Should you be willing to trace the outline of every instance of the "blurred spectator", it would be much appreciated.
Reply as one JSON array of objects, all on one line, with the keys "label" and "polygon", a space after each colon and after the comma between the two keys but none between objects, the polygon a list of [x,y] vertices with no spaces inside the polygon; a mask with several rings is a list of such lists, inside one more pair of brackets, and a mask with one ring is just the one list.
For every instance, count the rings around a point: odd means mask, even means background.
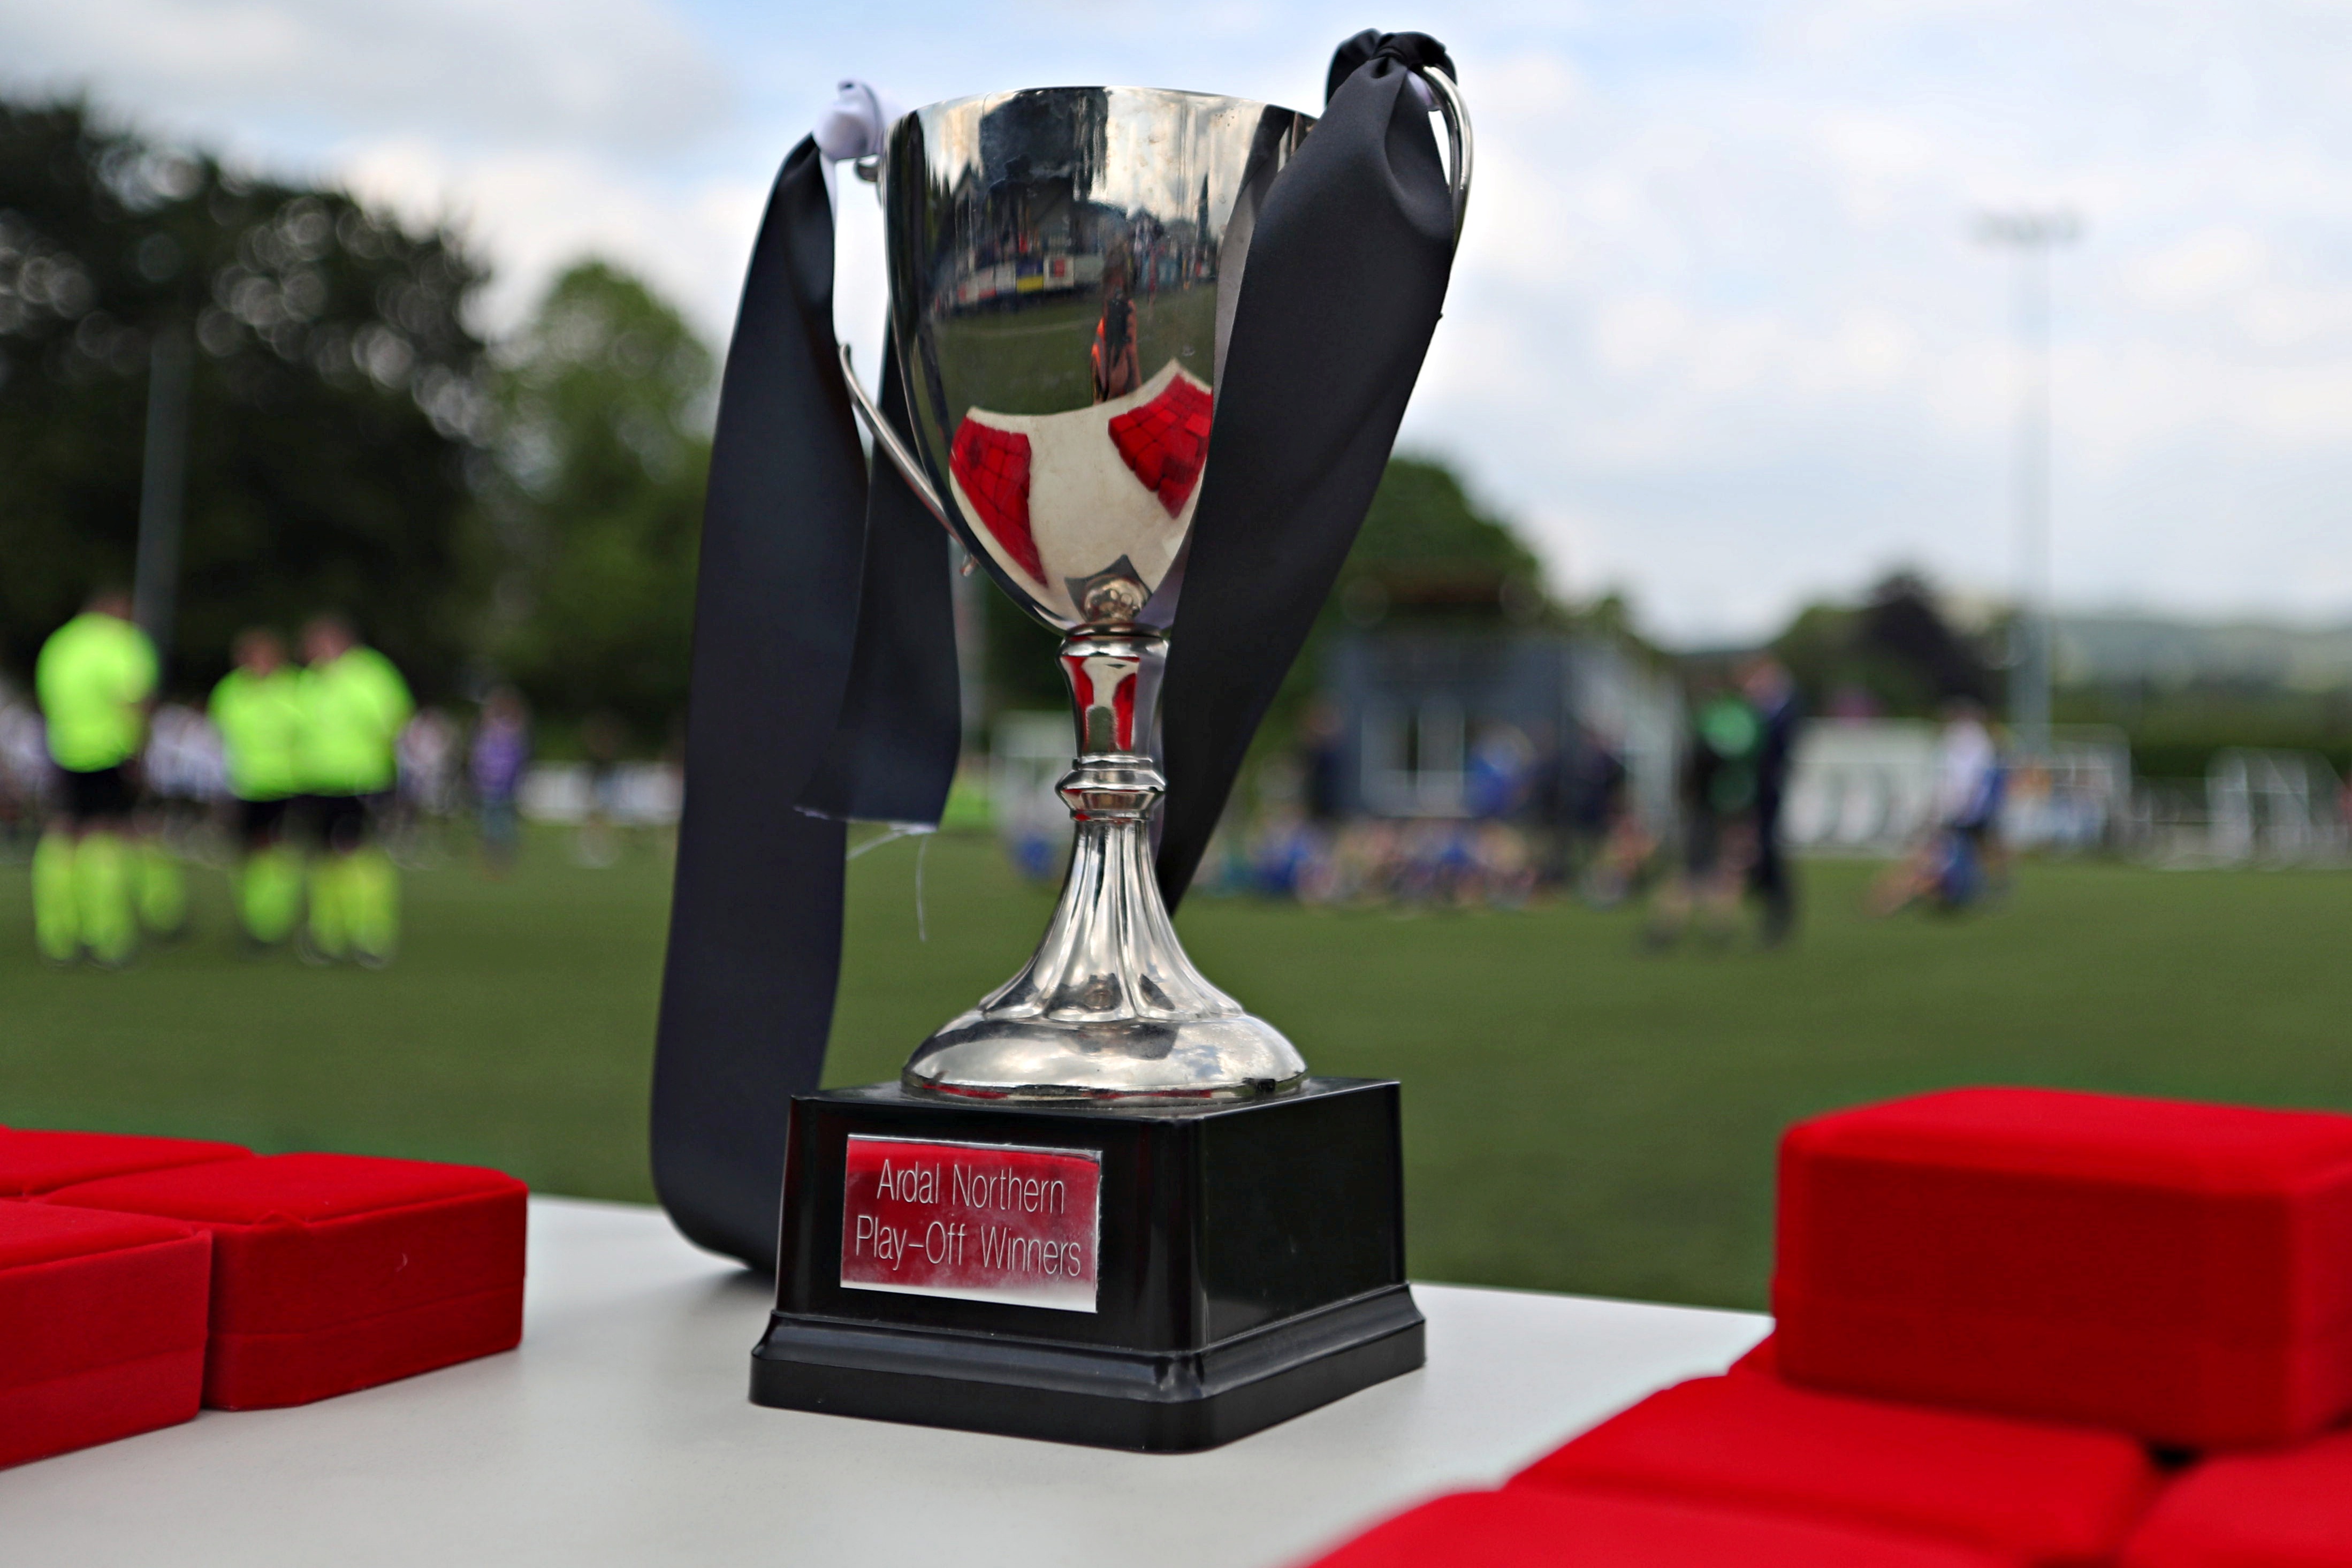
[{"label": "blurred spectator", "polygon": [[1528,803],[1531,790],[1536,759],[1534,748],[1524,732],[1507,722],[1484,725],[1470,750],[1465,783],[1465,804],[1474,816],[1489,819],[1512,816]]},{"label": "blurred spectator", "polygon": [[1297,898],[1308,902],[1328,902],[1330,891],[1329,858],[1319,832],[1291,805],[1267,811],[1252,838],[1250,852],[1250,884],[1254,891],[1274,898]]},{"label": "blurred spectator", "polygon": [[531,751],[528,711],[519,690],[503,685],[492,691],[484,704],[470,750],[469,771],[478,818],[481,847],[486,869],[496,879],[510,872],[519,851],[520,826],[517,799]]},{"label": "blurred spectator", "polygon": [[1599,908],[1613,907],[1627,896],[1650,847],[1632,815],[1628,789],[1630,775],[1619,750],[1590,727],[1579,723],[1564,762],[1565,829],[1569,841],[1565,871],[1580,879],[1583,898]]},{"label": "blurred spectator", "polygon": [[421,709],[403,728],[395,742],[397,779],[393,848],[403,864],[414,868],[437,863],[442,857],[444,827],[457,811],[460,775],[460,740],[457,724],[440,708]]},{"label": "blurred spectator", "polygon": [[206,715],[184,704],[173,702],[158,705],[152,716],[142,763],[145,794],[152,814],[150,831],[159,842],[183,858],[201,856],[210,848],[208,830],[216,806],[229,795],[222,735]]},{"label": "blurred spectator", "polygon": [[1478,825],[1472,846],[1480,900],[1491,907],[1508,909],[1523,908],[1532,894],[1536,880],[1536,859],[1526,834],[1504,822],[1490,820]]},{"label": "blurred spectator", "polygon": [[301,855],[292,839],[290,812],[302,783],[303,677],[289,666],[282,641],[271,631],[255,627],[239,634],[233,647],[235,668],[215,686],[208,707],[224,747],[228,787],[237,805],[236,838],[241,858],[234,876],[238,915],[247,941],[262,947],[286,942],[299,921],[302,889]]},{"label": "blurred spectator", "polygon": [[1995,834],[2006,781],[1998,751],[1986,723],[1983,708],[1970,698],[1956,698],[1946,704],[1936,752],[1936,793],[1933,823],[1919,845],[1877,883],[1871,904],[1876,913],[1891,914],[1915,902],[1925,901],[1949,911],[1973,904],[1985,889],[1990,860],[1999,852]]},{"label": "blurred spectator", "polygon": [[8,693],[0,693],[0,836],[5,836],[12,856],[28,849],[48,810],[54,768],[48,757],[43,723],[36,708]]},{"label": "blurred spectator", "polygon": [[406,684],[387,658],[361,643],[353,627],[338,616],[317,616],[303,631],[303,650],[309,666],[302,679],[301,761],[303,779],[321,853],[311,867],[306,956],[326,963],[349,958],[373,968],[389,963],[397,945],[399,923],[397,871],[378,841],[377,825],[398,777],[394,742],[415,710]]},{"label": "blurred spectator", "polygon": [[586,756],[587,806],[574,840],[573,858],[578,865],[599,869],[611,867],[619,859],[615,821],[618,812],[618,766],[625,739],[619,721],[611,712],[592,712],[582,727],[582,744]]},{"label": "blurred spectator", "polygon": [[1195,888],[1207,893],[1251,892],[1309,904],[1385,903],[1443,908],[1520,908],[1531,898],[1538,881],[1536,845],[1523,826],[1502,820],[1357,818],[1331,827],[1311,821],[1290,801],[1279,800],[1265,808],[1238,850],[1230,832],[1214,838]]},{"label": "blurred spectator", "polygon": [[1800,712],[1796,683],[1786,667],[1768,654],[1747,660],[1740,673],[1741,690],[1754,711],[1759,729],[1754,765],[1754,856],[1748,880],[1762,906],[1761,941],[1767,947],[1780,945],[1792,934],[1795,920],[1794,889],[1783,845],[1781,814]]},{"label": "blurred spectator", "polygon": [[1344,721],[1339,707],[1328,698],[1318,698],[1307,710],[1302,728],[1306,806],[1310,819],[1322,824],[1335,823],[1340,816],[1344,787],[1345,750]]},{"label": "blurred spectator", "polygon": [[1683,865],[1654,899],[1644,933],[1645,946],[1661,950],[1676,942],[1695,923],[1712,945],[1728,944],[1737,930],[1741,889],[1754,858],[1758,760],[1763,728],[1748,702],[1728,690],[1717,689],[1698,706],[1681,780]]},{"label": "blurred spectator", "polygon": [[60,813],[35,850],[33,884],[37,942],[45,958],[62,964],[84,954],[103,966],[121,967],[136,955],[143,877],[139,847],[132,838],[133,767],[144,737],[146,713],[159,677],[152,641],[131,621],[131,598],[119,589],[104,589],[46,641],[36,663],[36,690],[45,719],[47,751],[60,775]]}]

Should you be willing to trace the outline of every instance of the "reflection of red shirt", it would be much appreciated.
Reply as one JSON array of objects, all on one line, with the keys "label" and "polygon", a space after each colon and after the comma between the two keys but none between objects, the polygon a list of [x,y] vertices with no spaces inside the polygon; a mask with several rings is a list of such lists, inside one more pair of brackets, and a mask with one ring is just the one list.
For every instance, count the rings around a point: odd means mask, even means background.
[{"label": "reflection of red shirt", "polygon": [[1136,390],[1140,381],[1135,338],[1135,307],[1123,291],[1107,300],[1103,315],[1098,321],[1091,353],[1097,402],[1107,401]]}]

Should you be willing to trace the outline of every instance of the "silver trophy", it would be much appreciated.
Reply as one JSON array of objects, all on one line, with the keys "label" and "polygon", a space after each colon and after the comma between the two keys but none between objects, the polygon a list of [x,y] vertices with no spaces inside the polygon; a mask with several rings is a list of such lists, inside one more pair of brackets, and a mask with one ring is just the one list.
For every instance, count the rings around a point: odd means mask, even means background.
[{"label": "silver trophy", "polygon": [[[1075,704],[1077,757],[1057,789],[1076,820],[1076,846],[1060,900],[1037,952],[1014,979],[922,1042],[901,1073],[908,1089],[992,1100],[1160,1103],[1239,1100],[1282,1093],[1301,1082],[1307,1065],[1289,1040],[1202,978],[1183,952],[1154,878],[1148,822],[1166,785],[1152,756],[1152,715],[1208,449],[1214,400],[1255,219],[1272,184],[1313,127],[1309,116],[1243,100],[1156,89],[1070,87],[955,100],[919,110],[896,122],[877,168],[887,217],[892,336],[909,412],[912,448],[893,431],[851,371],[848,385],[878,447],[1015,604],[1065,636],[1058,657]],[[1469,125],[1454,84],[1435,69],[1422,72],[1448,128],[1457,226],[1469,180]]]}]

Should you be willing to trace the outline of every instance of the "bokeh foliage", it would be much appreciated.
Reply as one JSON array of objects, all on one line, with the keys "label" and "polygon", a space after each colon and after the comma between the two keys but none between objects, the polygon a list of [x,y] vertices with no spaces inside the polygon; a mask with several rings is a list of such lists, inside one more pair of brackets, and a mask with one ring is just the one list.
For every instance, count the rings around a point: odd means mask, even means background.
[{"label": "bokeh foliage", "polygon": [[152,142],[71,101],[0,107],[0,664],[23,675],[43,637],[98,584],[130,581],[136,538],[152,348],[158,333],[178,333],[192,348],[187,482],[173,684],[197,689],[225,668],[229,639],[246,624],[289,625],[321,608],[344,610],[429,693],[450,685],[469,651],[485,571],[467,470],[487,426],[480,343],[461,313],[483,270],[447,230],[415,232],[341,192],[244,176],[210,158]]},{"label": "bokeh foliage", "polygon": [[625,723],[640,748],[662,742],[685,708],[695,568],[709,450],[709,415],[717,363],[679,313],[636,279],[603,262],[575,264],[554,281],[530,323],[502,352],[492,381],[498,411],[498,467],[488,495],[504,563],[488,647],[492,661],[542,712],[572,719],[608,710]]},{"label": "bokeh foliage", "polygon": [[1931,717],[1950,699],[1966,698],[1991,707],[2001,695],[1993,649],[2005,637],[2005,626],[1972,637],[1953,626],[1938,605],[1934,590],[1917,574],[1901,571],[1880,581],[1861,605],[1815,605],[1805,607],[1769,646],[1795,675],[1811,711],[1825,713],[1843,701],[1864,700],[1876,711],[1895,716]]}]

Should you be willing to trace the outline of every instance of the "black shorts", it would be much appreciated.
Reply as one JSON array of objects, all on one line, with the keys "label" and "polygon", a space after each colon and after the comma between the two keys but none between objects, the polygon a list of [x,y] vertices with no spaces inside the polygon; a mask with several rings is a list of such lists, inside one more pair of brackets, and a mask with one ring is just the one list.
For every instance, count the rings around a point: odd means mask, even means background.
[{"label": "black shorts", "polygon": [[269,847],[285,837],[292,799],[279,796],[272,800],[238,800],[239,834],[242,843],[248,851],[257,851]]},{"label": "black shorts", "polygon": [[386,795],[315,795],[303,797],[304,814],[315,842],[331,852],[347,853],[357,849],[368,841],[373,811]]},{"label": "black shorts", "polygon": [[118,766],[84,772],[60,769],[65,813],[69,823],[76,826],[127,821],[132,813],[133,794],[125,767]]}]

